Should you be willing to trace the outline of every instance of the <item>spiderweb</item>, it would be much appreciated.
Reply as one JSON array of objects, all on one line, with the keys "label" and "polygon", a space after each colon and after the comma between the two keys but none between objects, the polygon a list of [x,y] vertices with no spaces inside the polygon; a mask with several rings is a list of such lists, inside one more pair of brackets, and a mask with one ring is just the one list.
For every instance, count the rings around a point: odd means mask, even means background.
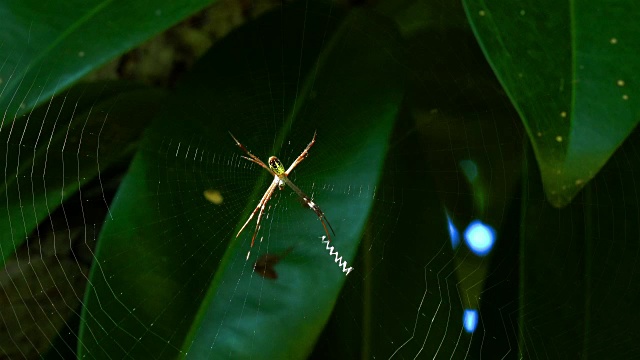
[{"label": "spiderweb", "polygon": [[[121,75],[136,67],[134,51],[18,119],[3,116],[0,140],[4,147],[3,235],[12,240],[1,247],[6,262],[0,280],[0,358],[176,358],[310,357],[315,358],[556,358],[608,353],[609,340],[634,352],[636,314],[604,319],[605,308],[634,304],[639,294],[635,287],[638,245],[628,240],[637,234],[638,200],[632,169],[638,161],[634,144],[626,144],[592,185],[569,209],[555,210],[545,202],[534,161],[518,118],[489,69],[469,30],[463,25],[445,28],[432,17],[420,22],[412,14],[434,10],[421,2],[411,7],[367,7],[352,19],[342,3],[323,8],[312,3],[238,5],[230,0],[207,10],[211,14],[229,13],[230,28],[271,8],[251,29],[228,34],[194,65],[202,50],[194,51],[193,59],[177,61],[189,69],[178,82],[152,77],[145,81],[172,89],[169,93],[141,85],[96,81],[115,68]],[[244,159],[228,131],[263,161],[276,154],[287,168],[317,131],[317,142],[289,178],[322,208],[337,233],[330,245],[316,216],[290,189],[277,190],[266,207],[252,255],[245,261],[256,218],[236,240],[236,234],[272,180],[266,171]],[[12,69],[0,66],[0,96],[11,97],[1,86],[21,79],[10,78]],[[359,57],[368,46],[378,46],[382,55]],[[402,93],[392,92],[399,73],[406,79]],[[589,236],[605,240],[593,249],[582,242]],[[447,4],[454,23],[464,16],[461,10]],[[195,24],[221,23],[201,14]],[[552,339],[546,335],[568,324],[574,324]],[[221,38],[229,29],[223,27],[214,32]],[[36,78],[48,82],[46,73]]]}]

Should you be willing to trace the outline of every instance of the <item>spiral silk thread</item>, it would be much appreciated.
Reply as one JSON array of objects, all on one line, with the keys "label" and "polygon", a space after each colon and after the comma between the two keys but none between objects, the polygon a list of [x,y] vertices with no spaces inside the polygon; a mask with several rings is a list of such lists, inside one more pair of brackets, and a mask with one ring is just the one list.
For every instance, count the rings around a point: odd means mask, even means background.
[{"label": "spiral silk thread", "polygon": [[342,258],[337,251],[334,251],[334,247],[330,246],[330,242],[329,240],[325,240],[327,236],[323,236],[321,237],[322,243],[326,244],[326,249],[329,250],[329,255],[331,256],[335,256],[335,263],[338,263],[339,267],[342,267],[342,272],[344,272],[346,277],[353,269],[353,267],[346,268],[348,266],[347,262],[342,260]]}]

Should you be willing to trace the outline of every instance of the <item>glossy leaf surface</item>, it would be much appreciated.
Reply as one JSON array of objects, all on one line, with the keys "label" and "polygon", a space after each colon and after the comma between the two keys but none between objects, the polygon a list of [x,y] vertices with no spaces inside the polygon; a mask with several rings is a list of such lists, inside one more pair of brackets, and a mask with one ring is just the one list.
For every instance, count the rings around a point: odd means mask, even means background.
[{"label": "glossy leaf surface", "polygon": [[640,62],[637,55],[640,51],[640,26],[635,17],[640,8],[639,3],[624,1],[576,1],[572,2],[544,1],[540,2],[514,1],[488,2],[481,0],[465,0],[467,15],[486,56],[519,113],[526,127],[538,161],[546,195],[555,207],[567,205],[583,186],[594,177],[636,125],[640,118],[639,88],[635,78],[640,71]]},{"label": "glossy leaf surface", "polygon": [[3,113],[1,128],[8,126],[20,115],[27,113],[33,108],[69,86],[87,73],[165,29],[212,2],[212,0],[201,0],[175,1],[170,0],[152,1],[148,0],[140,1],[117,0],[111,1],[79,0],[63,1],[10,0],[0,2],[0,74],[0,107]]}]

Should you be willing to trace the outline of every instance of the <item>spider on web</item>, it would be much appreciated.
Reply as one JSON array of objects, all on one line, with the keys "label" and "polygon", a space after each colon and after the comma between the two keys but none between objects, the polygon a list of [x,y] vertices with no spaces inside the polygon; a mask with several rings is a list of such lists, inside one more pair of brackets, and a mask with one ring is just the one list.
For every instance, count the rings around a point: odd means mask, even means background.
[{"label": "spider on web", "polygon": [[259,165],[265,169],[274,176],[273,180],[256,207],[253,211],[236,236],[236,239],[242,232],[254,216],[259,210],[256,226],[251,242],[251,247],[247,254],[247,259],[249,258],[251,249],[253,247],[267,202],[270,200],[275,191],[276,187],[280,190],[284,189],[285,185],[289,186],[299,197],[304,204],[314,211],[321,223],[330,242],[331,237],[327,228],[327,224],[334,236],[335,233],[331,225],[319,206],[312,201],[308,196],[289,179],[288,174],[308,156],[308,152],[315,142],[316,138],[316,134],[314,131],[314,135],[311,141],[307,146],[286,171],[280,160],[274,156],[269,157],[267,162],[268,166],[249,151],[230,133],[237,146],[241,148],[248,156],[241,157]]}]

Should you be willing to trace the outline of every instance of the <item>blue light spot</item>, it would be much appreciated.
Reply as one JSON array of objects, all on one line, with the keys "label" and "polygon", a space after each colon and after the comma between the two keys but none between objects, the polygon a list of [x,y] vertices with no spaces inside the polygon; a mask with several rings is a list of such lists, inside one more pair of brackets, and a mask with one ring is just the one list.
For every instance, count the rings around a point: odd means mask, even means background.
[{"label": "blue light spot", "polygon": [[470,183],[473,183],[476,179],[478,175],[478,169],[477,165],[474,161],[470,160],[462,160],[459,164],[462,171],[465,176]]},{"label": "blue light spot", "polygon": [[465,309],[464,311],[463,320],[463,324],[464,328],[467,333],[473,333],[475,330],[477,326],[478,322],[478,314],[477,310],[471,309]]},{"label": "blue light spot", "polygon": [[472,251],[479,256],[486,256],[491,250],[495,241],[495,233],[494,229],[478,220],[474,220],[469,225],[465,231],[464,237],[467,244],[471,251]]},{"label": "blue light spot", "polygon": [[449,233],[452,246],[453,250],[459,246],[460,241],[460,237],[459,233],[448,214],[447,215],[447,220]]}]

